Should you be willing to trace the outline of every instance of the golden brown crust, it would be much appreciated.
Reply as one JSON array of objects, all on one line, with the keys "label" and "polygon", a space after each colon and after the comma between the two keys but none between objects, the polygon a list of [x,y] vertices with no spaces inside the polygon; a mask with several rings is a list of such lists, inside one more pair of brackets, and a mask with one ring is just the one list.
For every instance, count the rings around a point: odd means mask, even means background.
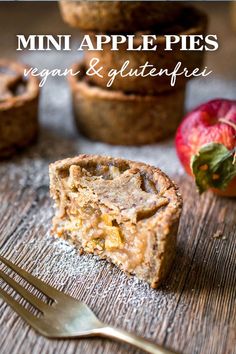
[{"label": "golden brown crust", "polygon": [[[109,77],[108,73],[112,69],[121,70],[122,64],[129,60],[128,69],[138,69],[147,62],[157,69],[166,69],[171,73],[178,62],[181,62],[181,73],[185,67],[191,72],[196,68],[202,68],[204,57],[204,51],[181,51],[179,43],[173,46],[173,51],[165,51],[166,39],[164,34],[193,35],[200,34],[205,35],[207,27],[207,16],[199,10],[192,7],[183,7],[181,17],[177,24],[167,26],[163,30],[163,35],[158,35],[158,29],[146,32],[140,32],[135,34],[134,43],[135,48],[143,44],[141,34],[157,34],[158,36],[152,45],[157,45],[157,51],[127,51],[127,43],[121,44],[118,51],[111,50],[111,43],[104,44],[104,51],[85,51],[85,66],[89,67],[92,59],[95,58],[99,59],[98,67],[104,68],[99,72],[103,77],[96,75],[91,77],[91,81],[102,87],[106,87]],[[170,77],[165,75],[152,77],[150,76],[143,77],[139,76],[138,77],[132,76],[122,77],[118,75],[112,84],[111,89],[116,90],[121,90],[128,93],[153,94],[157,94],[172,89],[170,82]],[[183,87],[189,79],[182,75],[177,77],[175,89]],[[95,33],[91,32],[90,37],[95,44]]]},{"label": "golden brown crust", "polygon": [[82,64],[76,64],[73,68],[73,72],[81,71],[78,77],[72,76],[68,77],[72,93],[76,123],[80,131],[91,139],[119,145],[139,145],[152,143],[165,138],[174,133],[182,118],[185,94],[185,87],[155,96],[149,95],[125,94],[124,92],[105,89],[90,84],[84,74],[84,68]]},{"label": "golden brown crust", "polygon": [[[86,169],[94,164],[110,166],[110,165],[118,167],[122,170],[137,170],[141,174],[145,174],[145,178],[152,180],[160,198],[166,198],[168,202],[164,209],[159,212],[154,218],[156,222],[146,223],[145,226],[154,236],[154,240],[152,245],[150,257],[151,261],[136,269],[135,273],[138,277],[150,283],[152,287],[157,287],[166,276],[170,269],[175,253],[177,231],[182,207],[182,199],[175,184],[160,169],[143,163],[105,156],[91,155],[79,155],[79,156],[56,162],[50,165],[50,187],[51,195],[55,200],[59,204],[60,194],[64,192],[60,190],[60,180],[69,170],[71,166],[79,166]],[[75,243],[79,250],[82,247],[79,241]],[[109,256],[104,255],[101,257],[109,260]],[[117,264],[122,270],[122,264]]]},{"label": "golden brown crust", "polygon": [[60,8],[63,19],[70,25],[85,30],[89,30],[115,32],[123,32],[149,29],[158,23],[161,28],[163,24],[169,23],[176,20],[180,13],[181,5],[176,3],[175,4],[166,2],[140,1],[71,1],[65,0],[67,1],[60,1]]},{"label": "golden brown crust", "polygon": [[22,64],[4,59],[0,59],[0,64],[0,156],[5,157],[10,156],[21,148],[25,147],[36,139],[38,131],[38,121],[37,114],[38,108],[39,90],[38,81],[35,77],[31,76],[27,78],[24,77],[24,69],[27,67]]}]

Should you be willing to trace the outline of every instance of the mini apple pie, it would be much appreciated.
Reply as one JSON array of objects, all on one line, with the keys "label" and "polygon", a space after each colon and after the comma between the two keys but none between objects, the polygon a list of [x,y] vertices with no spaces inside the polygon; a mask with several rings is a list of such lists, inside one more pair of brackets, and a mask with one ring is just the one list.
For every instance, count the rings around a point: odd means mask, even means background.
[{"label": "mini apple pie", "polygon": [[[143,45],[143,35],[155,35],[156,39],[153,42],[153,46],[156,45],[158,49],[146,51],[144,50],[138,51],[132,50],[128,50],[128,43],[126,42],[119,45],[119,50],[112,50],[112,46],[111,42],[103,44],[103,51],[91,50],[85,51],[85,68],[90,67],[91,60],[98,59],[99,61],[96,67],[100,68],[99,75],[94,75],[90,77],[91,81],[96,85],[105,88],[110,78],[110,73],[115,70],[118,73],[124,65],[127,68],[124,70],[125,76],[117,75],[110,89],[135,94],[156,95],[173,89],[170,83],[171,79],[170,75],[148,75],[130,76],[126,74],[131,70],[134,72],[147,63],[152,66],[149,68],[163,69],[169,73],[176,72],[178,73],[174,89],[181,89],[189,80],[192,76],[179,75],[186,67],[189,75],[197,68],[202,69],[204,62],[204,51],[196,50],[181,50],[181,41],[172,45],[173,50],[166,50],[167,42],[166,35],[190,36],[205,36],[207,29],[208,18],[204,12],[191,6],[183,6],[178,20],[171,24],[166,23],[161,29],[156,26],[145,31],[138,28],[138,32],[133,31],[134,41],[134,47],[137,48]],[[96,48],[96,32],[90,32],[90,38]],[[177,71],[178,63],[182,64]],[[160,4],[159,0],[152,2]],[[171,6],[175,7],[176,5],[170,2]],[[123,64],[128,63],[128,65]]]},{"label": "mini apple pie", "polygon": [[156,168],[145,164],[116,158],[88,155],[80,155],[80,156],[59,161],[50,165],[50,171],[51,195],[55,201],[57,210],[53,222],[53,230],[56,235],[72,243],[82,252],[92,253],[111,262],[127,273],[134,274],[139,278],[148,282],[153,288],[157,287],[169,271],[175,252],[177,232],[182,205],[182,199],[175,185],[163,172]]},{"label": "mini apple pie", "polygon": [[79,71],[78,75],[69,75],[68,78],[72,95],[75,121],[79,131],[90,139],[104,142],[115,145],[141,145],[153,143],[164,139],[172,135],[176,130],[183,116],[185,93],[185,86],[161,94],[155,95],[128,94],[124,92],[107,88],[105,89],[93,83],[86,73],[85,67],[82,62],[71,66],[74,73]]},{"label": "mini apple pie", "polygon": [[25,66],[19,63],[13,62],[6,60],[0,60],[0,157],[7,157],[20,149],[28,145],[35,140],[38,132],[38,119],[37,115],[38,107],[39,89],[37,77],[29,76],[28,78],[24,77],[24,72]]},{"label": "mini apple pie", "polygon": [[59,4],[62,16],[65,22],[71,26],[79,28],[83,30],[90,30],[114,32],[123,32],[147,29],[157,24],[161,27],[163,24],[170,23],[178,19],[182,6],[181,4],[164,1],[86,1],[77,1],[66,0],[62,1],[59,1]]}]

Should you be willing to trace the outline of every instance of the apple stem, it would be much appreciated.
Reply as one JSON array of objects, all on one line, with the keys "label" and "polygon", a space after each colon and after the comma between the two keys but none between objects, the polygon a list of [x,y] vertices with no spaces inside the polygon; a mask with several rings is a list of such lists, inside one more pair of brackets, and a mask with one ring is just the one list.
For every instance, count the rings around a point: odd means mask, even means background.
[{"label": "apple stem", "polygon": [[227,124],[233,128],[234,128],[235,132],[236,130],[236,124],[235,124],[231,121],[227,119],[223,118],[219,118],[219,121],[223,123]]}]

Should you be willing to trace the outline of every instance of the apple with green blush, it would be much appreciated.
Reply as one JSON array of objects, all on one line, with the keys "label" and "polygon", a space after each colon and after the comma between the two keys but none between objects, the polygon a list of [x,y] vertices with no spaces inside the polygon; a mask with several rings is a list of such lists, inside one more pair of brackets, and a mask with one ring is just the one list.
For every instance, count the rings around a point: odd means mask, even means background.
[{"label": "apple with green blush", "polygon": [[209,189],[220,195],[225,196],[236,197],[236,100],[216,99],[201,105],[186,115],[179,127],[176,134],[175,143],[178,156],[187,173],[195,178],[196,185],[200,193]]}]

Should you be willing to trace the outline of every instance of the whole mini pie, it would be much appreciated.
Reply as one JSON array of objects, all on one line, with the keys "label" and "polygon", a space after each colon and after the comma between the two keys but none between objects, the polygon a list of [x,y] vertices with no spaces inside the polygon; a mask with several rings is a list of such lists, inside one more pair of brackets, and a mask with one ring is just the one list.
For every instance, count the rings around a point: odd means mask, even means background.
[{"label": "whole mini pie", "polygon": [[[207,27],[207,17],[205,13],[191,6],[184,6],[181,10],[181,15],[175,23],[169,24],[165,24],[161,29],[157,26],[144,32],[138,29],[139,32],[132,32],[135,36],[134,43],[134,47],[137,48],[141,46],[143,41],[142,34],[149,34],[158,36],[152,45],[157,45],[157,49],[153,51],[133,51],[127,50],[128,44],[124,43],[119,45],[119,51],[111,50],[111,43],[103,44],[103,51],[85,51],[85,66],[90,67],[93,63],[91,60],[96,57],[99,61],[96,68],[102,68],[99,73],[102,77],[98,75],[91,76],[91,81],[100,86],[105,88],[110,78],[109,73],[112,70],[120,71],[125,62],[129,63],[125,72],[126,73],[130,70],[137,70],[146,63],[151,64],[153,68],[162,69],[166,69],[169,73],[173,72],[177,64],[181,62],[181,66],[178,72],[183,72],[185,67],[190,74],[196,68],[202,69],[204,58],[204,51],[182,51],[180,43],[175,44],[172,51],[166,51],[166,39],[165,35],[205,35]],[[171,79],[170,76],[164,74],[155,76],[127,76],[123,77],[118,75],[110,88],[114,90],[121,90],[128,93],[151,94],[156,94],[173,89],[170,83]],[[177,78],[174,88],[179,88],[185,85],[190,78],[180,74]],[[90,37],[95,46],[96,43],[96,32],[91,32]],[[172,7],[176,4],[171,3]]]},{"label": "whole mini pie", "polygon": [[65,0],[59,2],[63,19],[70,25],[85,30],[89,30],[115,32],[123,32],[140,30],[144,30],[148,29],[154,25],[160,25],[174,21],[179,16],[182,6],[176,2],[175,4],[166,2],[145,1],[75,1]]},{"label": "whole mini pie", "polygon": [[0,60],[0,157],[6,157],[16,152],[20,149],[30,144],[36,139],[38,131],[38,105],[39,91],[38,80],[32,76],[25,78],[24,73],[25,66],[19,63],[6,60]]},{"label": "whole mini pie", "polygon": [[182,200],[177,188],[171,180],[159,169],[145,164],[112,157],[89,155],[80,155],[80,156],[59,161],[50,165],[50,185],[51,195],[54,200],[57,210],[53,222],[53,230],[56,235],[72,243],[82,252],[91,253],[111,262],[127,273],[134,274],[139,278],[150,283],[153,288],[157,287],[168,272],[175,254],[177,232],[182,206]]},{"label": "whole mini pie", "polygon": [[153,143],[168,137],[175,132],[183,116],[183,112],[185,93],[185,86],[177,90],[174,90],[157,95],[150,95],[128,94],[121,91],[115,91],[108,89],[101,88],[90,81],[83,65],[79,63],[73,66],[73,72],[81,72],[76,76],[70,76],[68,77],[72,93],[74,110],[76,122],[79,129],[82,133],[91,139],[113,144],[122,145],[139,145]]}]

